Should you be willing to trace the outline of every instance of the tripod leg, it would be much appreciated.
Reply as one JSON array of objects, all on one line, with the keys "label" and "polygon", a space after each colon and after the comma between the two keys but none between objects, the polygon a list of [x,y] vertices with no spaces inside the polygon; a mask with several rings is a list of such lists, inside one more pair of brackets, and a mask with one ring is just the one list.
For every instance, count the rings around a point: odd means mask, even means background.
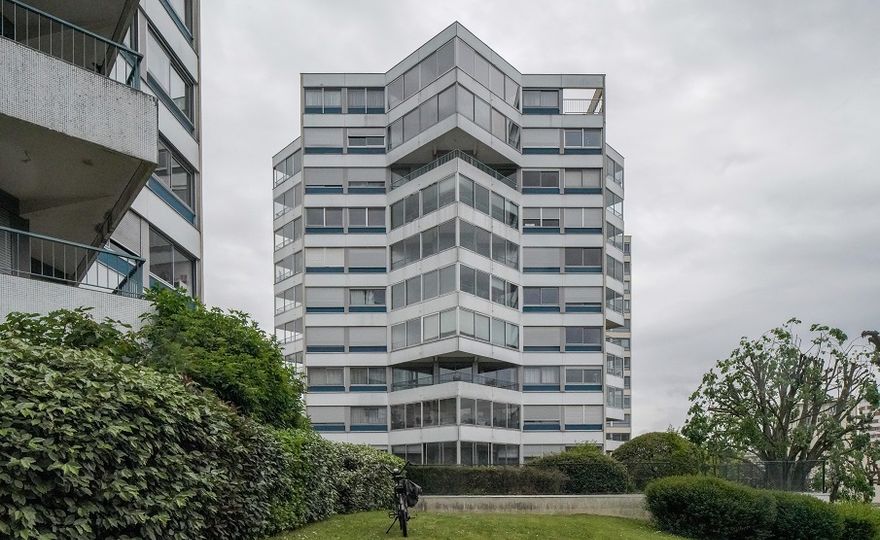
[{"label": "tripod leg", "polygon": [[391,524],[386,531],[385,535],[386,534],[388,534],[398,520],[398,516],[396,514],[395,517]]}]

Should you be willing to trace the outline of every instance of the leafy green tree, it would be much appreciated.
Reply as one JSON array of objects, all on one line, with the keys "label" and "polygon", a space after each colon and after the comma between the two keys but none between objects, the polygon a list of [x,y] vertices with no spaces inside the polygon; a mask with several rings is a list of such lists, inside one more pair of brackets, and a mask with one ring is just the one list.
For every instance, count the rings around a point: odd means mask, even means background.
[{"label": "leafy green tree", "polygon": [[655,432],[643,434],[628,441],[613,451],[612,457],[623,464],[627,469],[637,490],[641,490],[651,481],[661,477],[695,474],[701,472],[702,461],[699,449],[691,442],[677,433],[671,432]]},{"label": "leafy green tree", "polygon": [[142,348],[140,361],[159,371],[177,373],[213,391],[223,400],[233,405],[242,413],[277,428],[293,428],[307,426],[302,399],[303,382],[285,363],[277,341],[267,336],[247,314],[239,311],[225,312],[217,308],[207,308],[200,302],[180,292],[154,289],[146,293],[154,309],[144,317],[144,326],[136,336]]},{"label": "leafy green tree", "polygon": [[[793,319],[755,340],[743,339],[730,356],[704,375],[701,385],[691,396],[692,404],[683,434],[717,458],[723,459],[731,455],[752,456],[767,463],[767,472],[776,488],[797,489],[808,484],[809,477],[820,461],[835,459],[853,451],[872,420],[874,408],[880,404],[870,351],[860,344],[849,342],[846,334],[838,329],[812,324],[808,340],[795,333],[800,321]],[[851,466],[834,469],[841,475],[852,475],[854,470],[863,466],[851,460]],[[862,486],[858,491],[867,494],[864,483],[840,479],[841,485]],[[865,400],[872,405],[867,408],[858,407]],[[848,493],[844,490],[834,494],[839,497]]]}]

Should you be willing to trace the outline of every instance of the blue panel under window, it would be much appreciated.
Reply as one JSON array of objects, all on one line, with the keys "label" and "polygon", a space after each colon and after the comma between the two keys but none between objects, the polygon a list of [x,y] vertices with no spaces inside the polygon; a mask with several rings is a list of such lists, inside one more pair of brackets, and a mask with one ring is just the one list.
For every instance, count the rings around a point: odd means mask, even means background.
[{"label": "blue panel under window", "polygon": [[365,107],[356,107],[348,106],[346,112],[348,114],[366,114],[367,108]]},{"label": "blue panel under window", "polygon": [[348,147],[348,154],[382,154],[386,153],[386,149],[383,147]]},{"label": "blue panel under window", "polygon": [[565,154],[590,155],[601,155],[602,151],[601,148],[565,148]]},{"label": "blue panel under window", "polygon": [[384,385],[350,385],[350,392],[387,392],[387,387]]},{"label": "blue panel under window", "polygon": [[523,312],[559,312],[560,310],[559,306],[523,306]]},{"label": "blue panel under window", "polygon": [[523,148],[522,151],[523,154],[559,154],[559,148],[535,147],[530,148]]},{"label": "blue panel under window", "polygon": [[602,349],[601,345],[586,345],[566,344],[565,348],[566,352],[601,352]]},{"label": "blue panel under window", "polygon": [[349,227],[348,232],[355,234],[374,234],[379,233],[384,234],[386,231],[385,227]]},{"label": "blue panel under window", "polygon": [[333,194],[337,193],[339,194],[343,193],[343,189],[341,185],[340,186],[316,187],[305,187],[304,192],[307,194]]},{"label": "blue panel under window", "polygon": [[343,154],[343,148],[341,147],[304,147],[304,154]]},{"label": "blue panel under window", "polygon": [[564,193],[567,194],[602,194],[602,188],[570,188],[566,187]]},{"label": "blue panel under window", "polygon": [[578,228],[564,228],[564,234],[602,234],[602,228],[585,228],[582,227]]},{"label": "blue panel under window", "polygon": [[314,393],[323,392],[323,393],[330,392],[344,392],[346,388],[342,385],[318,385],[314,386],[308,386],[308,392],[316,392]]},{"label": "blue panel under window", "polygon": [[304,109],[304,113],[307,114],[322,114],[323,112],[323,107],[317,106],[318,107],[312,106],[306,106]]},{"label": "blue panel under window", "polygon": [[523,114],[551,115],[559,114],[559,107],[523,107]]},{"label": "blue panel under window", "polygon": [[309,267],[305,267],[306,273],[344,273],[344,267]]},{"label": "blue panel under window", "polygon": [[194,225],[196,216],[194,212],[190,209],[163,184],[152,175],[148,181],[147,185],[149,189],[173,209],[177,213],[190,223]]},{"label": "blue panel under window", "polygon": [[548,187],[522,187],[522,194],[559,194],[560,190],[558,188]]},{"label": "blue panel under window", "polygon": [[601,304],[589,305],[570,305],[566,304],[565,311],[568,313],[601,313],[602,309]]},{"label": "blue panel under window", "polygon": [[349,352],[374,353],[382,353],[387,352],[387,346],[349,346]]},{"label": "blue panel under window", "polygon": [[307,305],[306,310],[307,313],[344,313],[344,307],[316,306],[308,307]]},{"label": "blue panel under window", "polygon": [[561,230],[557,227],[523,227],[523,234],[559,234]]},{"label": "blue panel under window", "polygon": [[523,431],[558,431],[562,428],[559,423],[525,423],[523,426]]},{"label": "blue panel under window", "polygon": [[350,431],[355,432],[387,432],[388,430],[387,425],[381,425],[359,424],[352,424],[350,427]]},{"label": "blue panel under window", "polygon": [[342,112],[342,108],[340,107],[324,107],[324,114],[341,114]]},{"label": "blue panel under window", "polygon": [[368,107],[366,112],[368,113],[366,114],[383,114],[386,112],[385,111],[384,107]]},{"label": "blue panel under window", "polygon": [[315,234],[340,234],[344,232],[343,227],[306,227],[305,230],[306,233]]},{"label": "blue panel under window", "polygon": [[562,349],[558,346],[524,346],[523,348],[524,352],[558,352]]},{"label": "blue panel under window", "polygon": [[602,424],[565,424],[565,430],[570,431],[602,431]]},{"label": "blue panel under window", "polygon": [[[348,187],[348,193],[353,194],[383,194],[387,192],[384,188],[376,187]],[[307,187],[306,192],[309,192]]]},{"label": "blue panel under window", "polygon": [[560,273],[560,267],[526,267],[522,269],[524,273]]},{"label": "blue panel under window", "polygon": [[349,311],[353,313],[356,312],[387,312],[386,306],[376,305],[359,305],[357,306],[350,306]]},{"label": "blue panel under window", "polygon": [[560,386],[557,384],[523,384],[523,392],[557,392],[560,390]]},{"label": "blue panel under window", "polygon": [[324,423],[322,424],[312,424],[315,431],[322,432],[345,432],[345,427],[344,423]]},{"label": "blue panel under window", "polygon": [[565,391],[588,392],[602,392],[602,384],[565,384]]},{"label": "blue panel under window", "polygon": [[349,267],[348,272],[351,273],[386,273],[386,267]]},{"label": "blue panel under window", "polygon": [[340,345],[336,346],[331,345],[323,346],[312,345],[306,347],[306,352],[319,353],[339,353],[344,352],[344,346]]},{"label": "blue panel under window", "polygon": [[570,266],[565,266],[565,272],[570,273],[601,273],[603,268],[596,266],[586,267]]}]

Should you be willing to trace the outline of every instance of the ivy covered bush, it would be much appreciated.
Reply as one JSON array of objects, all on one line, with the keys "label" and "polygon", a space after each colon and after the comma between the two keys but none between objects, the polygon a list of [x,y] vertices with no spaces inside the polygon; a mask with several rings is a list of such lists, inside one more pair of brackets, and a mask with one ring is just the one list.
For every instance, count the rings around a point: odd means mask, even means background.
[{"label": "ivy covered bush", "polygon": [[694,444],[677,433],[671,432],[654,432],[644,434],[624,443],[613,452],[612,456],[626,467],[636,490],[642,490],[652,480],[668,476],[689,475],[696,474],[700,472],[702,462],[699,450]]},{"label": "ivy covered bush", "polygon": [[0,339],[0,486],[0,537],[75,538],[143,537],[148,538],[257,538],[273,532],[272,509],[290,496],[285,477],[290,469],[281,448],[267,429],[239,416],[211,395],[190,390],[178,378],[113,360],[104,350],[32,345],[20,340]]},{"label": "ivy covered bush", "polygon": [[629,491],[631,483],[626,468],[614,459],[604,454],[602,450],[596,446],[588,443],[582,444],[558,454],[543,457],[530,463],[529,466],[541,468],[554,469],[564,474],[568,478],[564,485],[565,492],[571,494],[625,493]]}]

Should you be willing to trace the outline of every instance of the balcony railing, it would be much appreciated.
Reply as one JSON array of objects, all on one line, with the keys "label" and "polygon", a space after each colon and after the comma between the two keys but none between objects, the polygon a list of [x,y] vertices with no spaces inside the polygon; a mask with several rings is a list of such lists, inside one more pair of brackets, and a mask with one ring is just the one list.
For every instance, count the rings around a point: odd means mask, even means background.
[{"label": "balcony railing", "polygon": [[516,173],[509,175],[505,175],[464,152],[458,149],[443,155],[431,162],[405,175],[392,178],[391,187],[392,190],[400,187],[420,176],[454,159],[461,159],[512,188],[517,190],[517,184]]},{"label": "balcony railing", "polygon": [[429,375],[402,381],[396,381],[392,383],[392,391],[402,390],[451,382],[465,382],[487,386],[506,389],[519,390],[519,384],[514,381],[505,380],[489,375],[476,375],[468,373],[445,373],[436,377]]},{"label": "balcony railing", "polygon": [[602,104],[601,99],[579,98],[564,98],[562,101],[562,114],[572,114],[595,115],[602,114]]},{"label": "balcony railing", "polygon": [[140,64],[142,55],[131,49],[17,0],[0,0],[0,35],[31,48],[132,87],[140,88]]},{"label": "balcony railing", "polygon": [[139,298],[143,292],[143,271],[144,259],[134,256],[0,226],[0,273],[59,283],[86,289]]}]

